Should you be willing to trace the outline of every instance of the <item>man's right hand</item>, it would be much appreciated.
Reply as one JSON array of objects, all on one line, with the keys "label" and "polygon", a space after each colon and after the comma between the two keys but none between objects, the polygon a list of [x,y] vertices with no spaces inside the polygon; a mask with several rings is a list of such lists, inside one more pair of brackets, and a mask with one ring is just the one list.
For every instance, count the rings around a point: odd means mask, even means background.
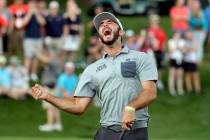
[{"label": "man's right hand", "polygon": [[31,94],[34,99],[39,100],[45,100],[47,97],[48,93],[46,89],[41,86],[37,84],[33,86],[32,89],[32,93]]}]

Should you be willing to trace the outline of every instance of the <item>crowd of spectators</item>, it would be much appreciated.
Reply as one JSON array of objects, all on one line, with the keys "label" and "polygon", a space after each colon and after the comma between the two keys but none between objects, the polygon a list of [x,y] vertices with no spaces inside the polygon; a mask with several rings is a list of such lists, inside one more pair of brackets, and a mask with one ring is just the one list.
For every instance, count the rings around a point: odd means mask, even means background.
[{"label": "crowd of spectators", "polygon": [[[75,64],[73,63],[77,57],[77,53],[80,49],[81,45],[84,40],[84,33],[83,22],[81,18],[81,10],[78,6],[75,0],[67,0],[66,5],[65,12],[61,14],[60,4],[56,1],[51,1],[48,5],[45,0],[29,0],[28,3],[24,3],[24,0],[13,0],[13,3],[7,6],[7,0],[1,0],[0,3],[0,95],[4,95],[17,100],[24,99],[30,92],[30,81],[40,81],[53,95],[61,97],[71,97],[77,84],[78,76],[74,74]],[[125,33],[125,45],[131,49],[144,52],[152,55],[156,62],[159,74],[159,78],[157,82],[157,86],[160,91],[166,89],[166,83],[162,79],[162,71],[168,66],[168,87],[170,96],[183,95],[194,90],[197,96],[202,92],[200,79],[199,66],[202,64],[204,52],[204,44],[207,36],[210,31],[210,5],[203,10],[199,0],[176,0],[174,5],[171,9],[169,14],[173,36],[167,37],[165,33],[164,28],[160,26],[161,19],[158,14],[153,13],[148,16],[149,24],[138,32],[128,28]],[[88,45],[84,48],[84,60],[86,64],[91,64],[103,56],[103,49],[99,41],[97,32],[93,25],[92,20],[88,24],[91,34]],[[39,126],[39,130],[44,131],[62,130],[62,126],[59,111],[54,107],[44,101],[43,106],[46,111],[47,120],[46,124]],[[103,11],[103,7],[97,5],[94,10],[94,16]],[[210,35],[207,38],[207,53],[210,57]],[[23,56],[23,63],[20,62]]]}]

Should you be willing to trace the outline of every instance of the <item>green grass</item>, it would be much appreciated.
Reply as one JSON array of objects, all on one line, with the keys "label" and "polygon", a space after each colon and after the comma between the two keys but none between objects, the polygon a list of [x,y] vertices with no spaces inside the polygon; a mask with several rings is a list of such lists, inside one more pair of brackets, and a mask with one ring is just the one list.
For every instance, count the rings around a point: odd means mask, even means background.
[{"label": "green grass", "polygon": [[[209,84],[210,83],[209,74],[210,62],[205,62],[201,68],[201,72],[203,91],[203,95],[198,97],[192,94],[188,95],[173,97],[169,96],[168,91],[160,92],[158,94],[158,99],[149,107],[149,111],[151,115],[151,118],[149,130],[149,134],[150,138],[160,139],[164,139],[168,140],[172,138],[177,139],[208,139],[210,136],[210,129],[209,120],[210,116],[209,109],[210,103],[209,101],[210,97],[209,93],[210,89]],[[95,107],[91,106],[84,115],[80,116],[76,116],[62,112],[62,118],[64,126],[64,132],[43,133],[38,131],[38,125],[39,125],[45,122],[45,112],[41,108],[41,103],[31,99],[23,101],[15,101],[3,98],[0,98],[0,107],[1,113],[0,118],[1,122],[0,127],[0,140],[12,139],[18,140],[18,136],[22,140],[22,136],[26,139],[30,139],[32,137],[38,137],[34,140],[38,140],[42,138],[54,138],[49,140],[60,139],[64,139],[74,137],[85,138],[89,138],[93,137],[96,131],[99,124],[99,113],[100,109]],[[167,74],[166,71],[164,76],[166,81]],[[5,137],[2,139],[2,136],[10,136],[7,138]],[[73,138],[69,140],[75,140]]]}]

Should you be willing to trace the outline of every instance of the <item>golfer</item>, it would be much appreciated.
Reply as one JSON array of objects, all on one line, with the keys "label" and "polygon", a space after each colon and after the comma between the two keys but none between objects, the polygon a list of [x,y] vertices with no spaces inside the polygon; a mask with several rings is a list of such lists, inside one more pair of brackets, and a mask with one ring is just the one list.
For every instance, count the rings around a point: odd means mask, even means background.
[{"label": "golfer", "polygon": [[49,94],[46,89],[39,85],[32,86],[32,96],[37,100],[44,100],[52,104],[65,111],[73,114],[80,115],[85,111],[91,102],[94,96],[98,96],[101,104],[101,110],[100,127],[97,132],[94,139],[97,140],[118,140],[123,131],[125,132],[123,140],[147,140],[148,136],[147,127],[148,129],[149,115],[146,107],[156,98],[156,83],[158,76],[155,62],[148,54],[130,50],[122,44],[122,38],[124,34],[123,28],[121,22],[112,14],[108,12],[102,12],[93,18],[93,23],[99,34],[99,38],[104,50],[104,57],[87,67],[82,74],[74,94],[74,97],[66,99],[67,98],[59,98]]}]

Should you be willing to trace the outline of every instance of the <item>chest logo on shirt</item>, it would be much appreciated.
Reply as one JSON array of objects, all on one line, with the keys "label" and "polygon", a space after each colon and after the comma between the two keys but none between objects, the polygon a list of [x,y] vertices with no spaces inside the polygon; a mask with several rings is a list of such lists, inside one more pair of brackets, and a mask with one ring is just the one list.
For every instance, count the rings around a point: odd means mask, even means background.
[{"label": "chest logo on shirt", "polygon": [[102,65],[97,67],[96,72],[98,72],[102,70],[107,68],[107,65],[105,64]]}]

